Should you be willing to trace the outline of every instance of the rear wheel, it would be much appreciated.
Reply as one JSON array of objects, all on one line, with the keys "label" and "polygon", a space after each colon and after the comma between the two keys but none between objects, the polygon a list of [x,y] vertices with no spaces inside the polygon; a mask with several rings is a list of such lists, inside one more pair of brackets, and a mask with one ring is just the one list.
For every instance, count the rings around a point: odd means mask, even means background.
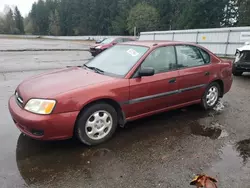
[{"label": "rear wheel", "polygon": [[93,105],[84,110],[79,117],[77,121],[75,132],[76,135],[79,140],[83,143],[89,145],[97,145],[102,143],[106,141],[111,138],[115,131],[117,127],[118,122],[117,121],[117,113],[115,109],[110,105],[105,103],[97,103]]},{"label": "rear wheel", "polygon": [[206,110],[213,109],[217,104],[219,100],[221,89],[218,83],[216,82],[214,82],[210,84],[209,85],[206,90],[202,98],[202,107]]},{"label": "rear wheel", "polygon": [[233,75],[236,76],[242,76],[243,72],[235,72],[234,70]]}]

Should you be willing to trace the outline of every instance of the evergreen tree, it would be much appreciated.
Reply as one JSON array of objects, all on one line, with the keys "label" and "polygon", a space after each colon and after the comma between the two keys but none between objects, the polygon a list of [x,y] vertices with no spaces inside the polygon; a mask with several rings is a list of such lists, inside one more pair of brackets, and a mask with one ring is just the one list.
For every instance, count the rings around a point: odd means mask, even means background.
[{"label": "evergreen tree", "polygon": [[19,7],[15,7],[14,17],[16,32],[16,34],[24,34],[24,29],[23,18],[18,8]]},{"label": "evergreen tree", "polygon": [[219,0],[221,1],[213,0],[189,0],[191,1],[186,1],[182,6],[183,10],[180,16],[178,20],[177,18],[178,27],[176,28],[181,29],[186,29],[205,28],[215,28],[220,27],[224,14],[224,9],[226,5],[228,0]]},{"label": "evergreen tree", "polygon": [[49,34],[52,35],[59,36],[60,34],[60,21],[59,14],[57,10],[56,9],[53,13],[52,10],[49,17]]},{"label": "evergreen tree", "polygon": [[238,0],[238,9],[239,7],[238,11],[239,15],[238,22],[238,26],[249,26],[250,24],[250,0]]},{"label": "evergreen tree", "polygon": [[14,23],[13,10],[12,12],[11,8],[5,17],[5,32],[9,34],[14,34],[15,22]]},{"label": "evergreen tree", "polygon": [[[32,9],[25,23],[25,30],[35,34],[46,35],[50,34],[55,35],[113,35],[127,35],[133,33],[133,29],[137,24],[139,31],[188,29],[201,28],[230,27],[228,26],[245,26],[250,24],[250,0],[162,0],[76,0],[39,0],[33,4]],[[17,26],[20,21],[16,18],[18,14],[15,10],[15,19],[14,27],[11,21],[11,14],[8,10],[0,24],[3,29],[0,29],[6,33],[13,33],[15,26],[19,31],[21,26]],[[140,10],[145,10],[145,12]]]}]

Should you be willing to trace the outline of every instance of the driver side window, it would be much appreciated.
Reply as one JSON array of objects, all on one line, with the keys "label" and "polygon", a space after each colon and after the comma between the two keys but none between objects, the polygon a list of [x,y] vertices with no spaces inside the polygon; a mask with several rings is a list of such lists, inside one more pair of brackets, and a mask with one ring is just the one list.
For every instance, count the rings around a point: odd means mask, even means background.
[{"label": "driver side window", "polygon": [[141,66],[141,68],[150,67],[154,68],[155,72],[155,74],[167,72],[176,69],[176,57],[175,50],[173,46],[168,46],[166,47],[161,47],[154,50],[144,61]]}]

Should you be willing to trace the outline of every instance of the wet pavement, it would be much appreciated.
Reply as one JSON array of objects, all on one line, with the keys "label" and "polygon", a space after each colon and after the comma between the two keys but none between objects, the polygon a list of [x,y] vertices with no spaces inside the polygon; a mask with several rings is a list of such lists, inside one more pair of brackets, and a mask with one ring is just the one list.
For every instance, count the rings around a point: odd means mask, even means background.
[{"label": "wet pavement", "polygon": [[65,41],[57,40],[37,39],[14,39],[0,38],[0,51],[8,51],[8,50],[12,51],[33,50],[54,50],[58,49],[63,50],[70,50],[74,49],[81,50],[88,49],[91,44],[93,44],[93,42],[89,41]]},{"label": "wet pavement", "polygon": [[[78,51],[72,51],[68,52],[62,51],[50,52],[38,51],[40,52],[34,51],[30,51],[28,52],[0,52],[0,73],[20,72],[23,71],[33,71],[46,70],[55,69],[67,66],[72,66],[81,65],[87,61],[91,58],[92,58],[89,52],[85,51],[80,52]],[[0,79],[1,81],[1,77],[0,75]]]},{"label": "wet pavement", "polygon": [[[52,69],[72,65],[79,65],[91,56],[85,52],[80,52],[78,57],[72,52],[49,54],[52,52],[42,52],[37,56],[40,61],[40,65],[30,62],[34,54],[25,52],[23,55],[0,53],[1,58],[0,63],[0,128],[0,188],[29,187],[40,188],[59,187],[63,188],[88,187],[115,187],[129,187],[133,188],[160,187],[164,188],[191,187],[189,183],[196,173],[205,173],[218,179],[218,188],[250,188],[250,105],[249,95],[250,91],[250,74],[242,77],[235,77],[231,91],[223,99],[215,109],[207,112],[201,110],[200,106],[194,106],[164,113],[130,123],[124,128],[119,128],[113,138],[108,142],[96,147],[88,147],[79,143],[73,139],[64,141],[48,142],[35,141],[21,134],[15,126],[9,114],[7,107],[8,98],[12,95],[16,87],[23,79],[48,70],[38,70],[43,68]],[[50,57],[52,62],[47,62]],[[7,61],[1,61],[3,57]]]}]

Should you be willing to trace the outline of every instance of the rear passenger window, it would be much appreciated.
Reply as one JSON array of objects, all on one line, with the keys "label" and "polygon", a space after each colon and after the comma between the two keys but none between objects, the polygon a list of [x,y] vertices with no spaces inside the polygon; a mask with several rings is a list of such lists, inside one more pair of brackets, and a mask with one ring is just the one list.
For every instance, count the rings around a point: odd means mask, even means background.
[{"label": "rear passenger window", "polygon": [[178,67],[181,68],[186,68],[200,66],[205,64],[205,63],[202,56],[201,55],[200,51],[196,47],[185,45],[179,45],[177,46],[176,47],[177,57],[178,63]]},{"label": "rear passenger window", "polygon": [[205,64],[209,64],[210,62],[210,56],[207,52],[202,49],[200,49],[200,51],[204,59],[205,63]]}]

